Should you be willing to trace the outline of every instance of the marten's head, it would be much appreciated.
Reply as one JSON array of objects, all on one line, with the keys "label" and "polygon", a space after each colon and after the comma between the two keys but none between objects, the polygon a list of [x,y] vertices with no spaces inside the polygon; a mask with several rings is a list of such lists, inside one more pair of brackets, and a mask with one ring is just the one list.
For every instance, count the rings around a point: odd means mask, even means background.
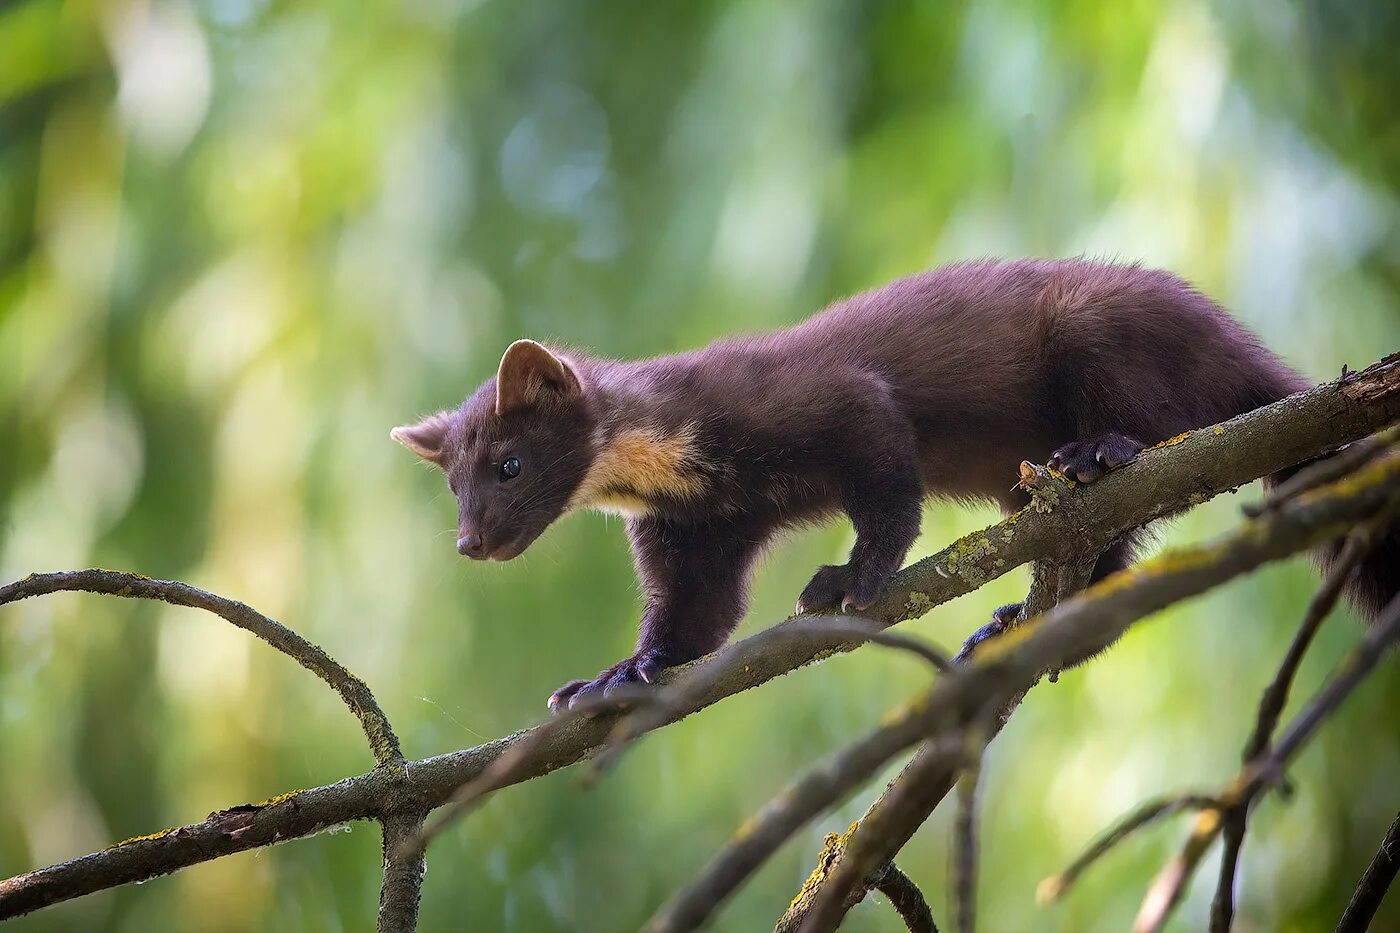
[{"label": "marten's head", "polygon": [[569,505],[587,473],[593,457],[592,438],[594,423],[578,373],[568,362],[532,340],[518,340],[505,351],[495,378],[487,381],[455,411],[438,412],[415,424],[395,428],[390,436],[443,470],[458,501],[458,551],[474,559],[510,560],[526,549]]}]

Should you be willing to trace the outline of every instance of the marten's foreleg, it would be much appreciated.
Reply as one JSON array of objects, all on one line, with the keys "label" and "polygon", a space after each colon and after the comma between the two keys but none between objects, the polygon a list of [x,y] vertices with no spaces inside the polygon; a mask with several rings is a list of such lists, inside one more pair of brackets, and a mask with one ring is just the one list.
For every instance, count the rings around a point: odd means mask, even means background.
[{"label": "marten's foreleg", "polygon": [[803,591],[796,606],[799,612],[821,609],[839,609],[845,612],[867,608],[877,599],[902,562],[919,532],[923,491],[919,475],[912,430],[881,420],[866,423],[843,447],[850,459],[839,467],[840,504],[853,523],[857,537],[847,564],[822,566]]},{"label": "marten's foreleg", "polygon": [[746,610],[750,571],[768,536],[768,530],[753,523],[736,522],[682,523],[651,515],[629,519],[627,526],[636,568],[643,586],[645,601],[635,654],[600,672],[593,680],[575,680],[558,689],[549,699],[550,709],[567,708],[573,699],[604,694],[611,688],[633,683],[656,683],[661,670],[702,656],[722,646]]}]

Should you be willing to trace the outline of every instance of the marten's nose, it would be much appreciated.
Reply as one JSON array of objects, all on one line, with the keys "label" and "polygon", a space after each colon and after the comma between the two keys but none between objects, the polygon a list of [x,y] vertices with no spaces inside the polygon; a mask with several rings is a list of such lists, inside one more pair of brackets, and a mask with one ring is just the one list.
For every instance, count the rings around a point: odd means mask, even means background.
[{"label": "marten's nose", "polygon": [[460,555],[476,558],[484,557],[484,546],[481,536],[474,532],[467,532],[459,537],[457,544],[457,549]]}]

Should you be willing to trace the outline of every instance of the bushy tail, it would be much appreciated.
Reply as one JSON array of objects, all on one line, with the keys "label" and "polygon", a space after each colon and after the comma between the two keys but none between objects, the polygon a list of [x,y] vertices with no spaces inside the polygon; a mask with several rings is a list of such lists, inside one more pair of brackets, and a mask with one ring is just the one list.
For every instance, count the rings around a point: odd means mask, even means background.
[{"label": "bushy tail", "polygon": [[[1345,591],[1348,601],[1369,621],[1374,620],[1400,589],[1400,523],[1396,523],[1373,548],[1350,579]],[[1242,375],[1241,383],[1257,405],[1266,404],[1312,387],[1309,381],[1271,353],[1262,349]],[[1312,465],[1331,459],[1334,453],[1276,473],[1264,479],[1266,491],[1270,493],[1283,482]],[[1325,574],[1330,572],[1342,550],[1341,541],[1317,549],[1313,556]]]},{"label": "bushy tail", "polygon": [[[1400,524],[1395,524],[1375,546],[1351,576],[1345,591],[1348,600],[1367,621],[1373,621],[1384,607],[1400,592]],[[1316,550],[1313,556],[1324,574],[1330,573],[1342,550],[1342,542],[1334,542]],[[1265,479],[1266,490],[1270,491],[1311,464],[1321,462],[1330,458],[1324,457],[1305,464],[1275,473]]]}]

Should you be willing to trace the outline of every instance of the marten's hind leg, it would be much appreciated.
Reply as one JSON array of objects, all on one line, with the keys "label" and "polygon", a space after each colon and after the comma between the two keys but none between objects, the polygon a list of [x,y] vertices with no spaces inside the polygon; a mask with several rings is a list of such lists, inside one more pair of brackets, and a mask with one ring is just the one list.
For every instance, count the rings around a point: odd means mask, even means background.
[{"label": "marten's hind leg", "polygon": [[[1125,534],[1116,540],[1097,559],[1090,577],[1089,586],[1129,566],[1133,561],[1137,547],[1144,534],[1140,530]],[[992,621],[981,627],[968,638],[954,660],[960,662],[968,659],[979,644],[1015,626],[1019,620],[1023,602],[1004,604],[993,611]],[[1075,659],[1069,668],[1089,659],[1091,655]]]}]

